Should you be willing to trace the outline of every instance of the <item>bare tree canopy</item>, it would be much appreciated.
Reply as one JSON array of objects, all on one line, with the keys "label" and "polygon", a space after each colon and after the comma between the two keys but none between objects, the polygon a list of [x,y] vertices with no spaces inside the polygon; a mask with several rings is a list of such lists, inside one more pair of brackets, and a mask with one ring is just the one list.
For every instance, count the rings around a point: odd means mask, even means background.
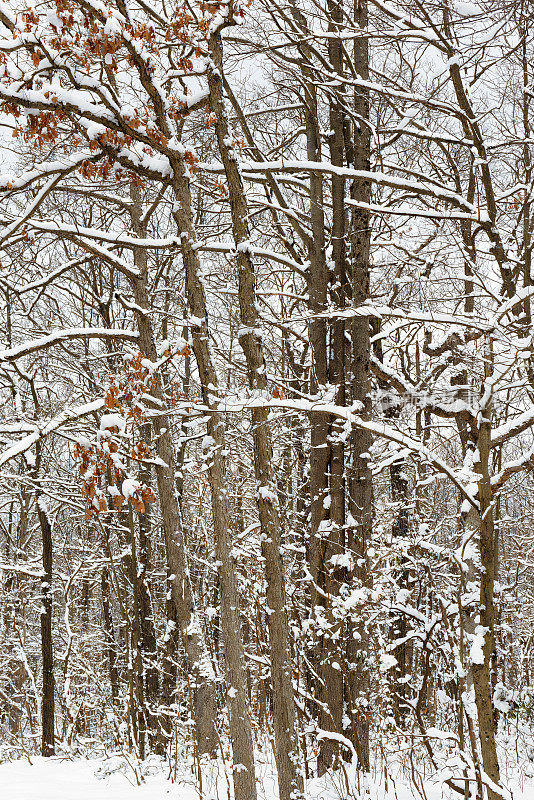
[{"label": "bare tree canopy", "polygon": [[533,777],[534,465],[533,172],[534,4],[529,0],[255,0],[195,0],[170,4],[156,0],[7,0],[0,4],[0,729],[0,759],[115,755],[142,784],[154,758],[170,780],[188,770],[202,798],[219,772],[234,800],[311,800],[317,797],[386,797],[396,781],[415,796],[505,800]]}]

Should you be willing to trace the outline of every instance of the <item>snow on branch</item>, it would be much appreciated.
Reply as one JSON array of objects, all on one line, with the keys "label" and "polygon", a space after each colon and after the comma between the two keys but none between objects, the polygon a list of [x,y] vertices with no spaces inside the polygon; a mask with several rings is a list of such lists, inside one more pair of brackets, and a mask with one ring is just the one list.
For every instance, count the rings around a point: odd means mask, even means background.
[{"label": "snow on branch", "polygon": [[2,466],[14,458],[26,452],[35,444],[40,440],[60,429],[63,425],[87,416],[104,407],[104,399],[98,399],[73,409],[67,409],[43,424],[36,426],[33,432],[23,438],[4,451],[0,456],[0,466]]},{"label": "snow on branch", "polygon": [[31,340],[11,348],[0,351],[0,362],[12,362],[32,353],[48,348],[56,344],[67,341],[77,339],[82,339],[84,340],[98,338],[103,339],[118,339],[134,341],[138,340],[138,333],[129,330],[121,329],[93,328],[67,328],[60,331],[56,331],[46,336]]}]

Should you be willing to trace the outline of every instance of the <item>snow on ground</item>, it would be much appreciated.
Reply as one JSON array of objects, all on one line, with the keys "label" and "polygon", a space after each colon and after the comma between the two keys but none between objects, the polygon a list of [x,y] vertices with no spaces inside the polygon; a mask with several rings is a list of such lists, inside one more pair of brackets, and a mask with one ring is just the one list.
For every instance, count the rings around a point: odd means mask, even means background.
[{"label": "snow on ground", "polygon": [[[200,800],[198,788],[191,773],[185,773],[173,782],[169,780],[161,765],[155,762],[151,767],[145,768],[145,781],[138,787],[132,770],[119,758],[103,759],[82,759],[68,760],[60,757],[47,759],[31,756],[31,764],[26,758],[0,764],[0,797],[12,800],[98,800]],[[309,800],[355,800],[355,795],[346,793],[337,780],[333,783],[323,779],[311,781],[306,793]],[[387,793],[384,786],[372,785],[365,800],[421,800],[421,795],[412,792],[407,785],[397,780],[394,785],[390,782]],[[216,772],[204,777],[202,800],[228,800],[228,783],[224,768],[221,764]],[[272,776],[260,769],[258,777],[259,800],[276,800],[276,786]],[[449,800],[450,795],[448,791],[436,783],[426,782],[425,790],[428,800]],[[534,785],[529,781],[527,785],[513,791],[513,800],[534,800]]]},{"label": "snow on ground", "polygon": [[[12,800],[88,800],[155,800],[155,798],[181,798],[189,800],[189,794],[181,794],[178,786],[166,781],[161,774],[147,778],[143,786],[136,786],[133,774],[127,776],[119,772],[99,777],[98,770],[103,762],[90,760],[77,760],[71,761],[53,758],[49,759],[31,757],[31,765],[26,759],[0,764],[0,797]],[[191,800],[195,797],[192,791]]]}]

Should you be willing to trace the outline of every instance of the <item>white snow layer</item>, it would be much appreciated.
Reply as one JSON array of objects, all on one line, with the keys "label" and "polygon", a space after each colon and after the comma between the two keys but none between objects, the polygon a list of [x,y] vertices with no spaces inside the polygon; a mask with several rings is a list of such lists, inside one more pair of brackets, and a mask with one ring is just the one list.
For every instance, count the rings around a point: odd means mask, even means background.
[{"label": "white snow layer", "polygon": [[[67,760],[61,757],[47,759],[31,756],[32,764],[26,759],[0,763],[0,775],[1,797],[25,800],[122,800],[198,800],[198,791],[191,771],[179,772],[175,782],[167,781],[168,770],[156,759],[144,762],[143,769],[145,776],[144,782],[138,786],[131,768],[120,758]],[[341,780],[324,777],[309,781],[306,792],[307,800],[347,800],[347,795],[341,789]],[[218,763],[203,775],[204,797],[208,800],[227,797],[227,776],[223,763]],[[405,784],[399,776],[393,785],[391,781],[387,792],[382,784],[372,783],[369,787],[371,800],[415,800],[419,796]],[[278,800],[276,782],[268,765],[257,764],[258,800]],[[451,793],[438,781],[425,781],[425,790],[428,800],[449,800]],[[525,781],[522,787],[514,787],[514,800],[527,800],[534,796],[532,783]]]}]

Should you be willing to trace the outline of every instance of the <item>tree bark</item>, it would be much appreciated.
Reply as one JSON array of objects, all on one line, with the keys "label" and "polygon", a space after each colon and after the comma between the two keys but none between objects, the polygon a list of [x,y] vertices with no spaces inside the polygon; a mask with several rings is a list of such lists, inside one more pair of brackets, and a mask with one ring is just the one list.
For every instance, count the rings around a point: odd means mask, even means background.
[{"label": "tree bark", "polygon": [[111,594],[108,570],[106,566],[102,571],[101,578],[101,593],[104,629],[106,641],[106,649],[112,701],[113,705],[117,703],[119,691],[119,679],[117,665],[117,649],[113,626],[113,621],[111,607]]},{"label": "tree bark", "polygon": [[246,675],[238,594],[230,528],[230,516],[225,475],[225,426],[221,416],[216,410],[218,400],[214,395],[218,382],[209,347],[207,305],[198,253],[194,246],[196,237],[192,220],[191,197],[188,175],[183,161],[176,158],[173,164],[173,189],[177,200],[173,213],[174,218],[181,235],[181,249],[185,270],[187,299],[192,319],[191,329],[194,353],[199,372],[203,402],[212,410],[206,427],[211,444],[207,454],[208,475],[210,486],[216,553],[218,562],[221,598],[221,621],[227,682],[229,683],[230,728],[234,765],[233,779],[236,800],[255,800],[256,790],[252,726],[246,688]]},{"label": "tree bark", "polygon": [[[260,522],[262,555],[265,560],[267,613],[269,633],[276,759],[280,800],[290,800],[302,795],[303,783],[298,763],[298,744],[292,682],[292,671],[281,542],[281,529],[277,503],[276,486],[272,465],[273,452],[267,409],[255,407],[252,412],[255,475],[258,486],[257,502]],[[209,43],[212,63],[207,70],[211,104],[215,117],[215,131],[228,185],[233,234],[237,252],[238,288],[241,327],[238,338],[245,357],[249,388],[264,394],[267,389],[267,378],[256,303],[254,267],[249,250],[248,210],[239,167],[231,143],[230,133],[223,100],[223,62],[220,29],[210,35]]]},{"label": "tree bark", "polygon": [[[163,522],[166,552],[170,572],[172,576],[171,590],[186,656],[192,686],[197,745],[200,753],[214,756],[218,746],[218,738],[216,728],[216,707],[215,676],[198,619],[195,610],[186,555],[181,518],[175,484],[175,467],[170,417],[163,413],[152,418],[152,423],[158,456],[162,463],[158,463],[155,467],[159,501]],[[146,264],[138,259],[146,259],[145,250],[136,247],[137,261],[140,277],[131,281],[135,301],[140,310],[136,310],[140,349],[153,362],[158,358],[151,318],[147,285]],[[141,235],[142,228],[135,222],[140,220],[140,197],[134,197],[136,207],[131,222],[138,227],[136,231]],[[157,400],[163,400],[161,389],[157,386],[152,393]]]},{"label": "tree bark", "polygon": [[42,704],[41,708],[42,718],[42,756],[48,757],[55,755],[55,687],[53,653],[52,626],[53,599],[52,586],[53,554],[52,529],[42,493],[38,490],[36,494],[36,500],[39,523],[41,531],[43,551],[42,555],[43,573],[41,581],[41,612],[40,617],[42,661]]},{"label": "tree bark", "polygon": [[[353,577],[364,586],[369,586],[371,581],[367,565],[367,546],[372,529],[373,499],[372,477],[368,464],[368,456],[372,443],[372,436],[368,431],[354,427],[350,438],[349,507],[352,527],[348,532],[348,543],[354,563]],[[349,636],[349,662],[358,665],[351,670],[349,678],[349,698],[353,740],[363,771],[369,771],[369,727],[366,704],[369,688],[369,677],[367,664],[368,650],[368,635],[363,619]],[[357,307],[370,298],[370,240],[371,222],[369,212],[364,208],[353,207],[350,222],[350,244],[352,299],[353,306]],[[370,413],[370,319],[365,316],[354,316],[351,326],[351,369],[352,401],[365,419]],[[370,167],[370,149],[369,96],[367,90],[360,88],[354,92],[353,150],[348,159],[354,168],[368,171]],[[355,40],[353,56],[355,70],[363,81],[369,80],[369,62],[368,39],[364,36]],[[353,201],[370,204],[371,184],[367,179],[356,179],[351,182],[350,195]],[[367,28],[367,0],[355,0],[355,22],[362,29]]]},{"label": "tree bark", "polygon": [[[157,658],[157,641],[149,577],[151,553],[151,537],[152,533],[150,512],[148,508],[138,516],[138,595],[140,626],[140,634],[139,643],[143,665],[143,673],[145,712],[148,740],[151,749],[157,748],[160,737],[159,730],[158,707],[160,700],[160,691]],[[145,485],[151,485],[151,467],[143,465],[139,474],[140,481]],[[152,448],[151,424],[142,425],[141,438]]]},{"label": "tree bark", "polygon": [[[493,500],[489,459],[490,461],[492,405],[491,393],[481,413],[478,440],[479,463],[474,465],[480,477],[478,483],[478,497],[480,508],[480,561],[481,565],[480,584],[480,604],[479,608],[480,624],[484,640],[482,662],[473,663],[473,680],[478,719],[478,727],[483,767],[486,774],[496,786],[500,785],[500,774],[496,743],[491,678],[491,667],[495,646],[495,615],[494,592],[496,557]],[[492,355],[490,346],[488,346],[485,360],[486,378],[490,378]],[[497,800],[501,796],[488,786],[488,800]]]}]

